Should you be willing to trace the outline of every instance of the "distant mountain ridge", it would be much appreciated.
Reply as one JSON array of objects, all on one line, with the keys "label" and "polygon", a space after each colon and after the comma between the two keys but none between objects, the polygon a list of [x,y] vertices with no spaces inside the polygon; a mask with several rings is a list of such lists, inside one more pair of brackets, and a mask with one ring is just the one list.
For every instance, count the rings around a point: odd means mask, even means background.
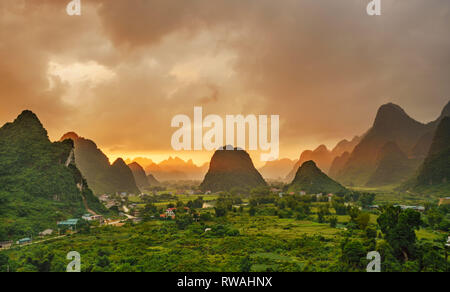
[{"label": "distant mountain ridge", "polygon": [[294,178],[297,171],[301,165],[307,161],[311,160],[315,162],[320,169],[327,173],[331,172],[332,165],[335,159],[340,156],[347,152],[351,153],[356,146],[361,140],[362,137],[356,136],[350,141],[345,139],[341,141],[330,151],[325,145],[321,145],[314,150],[307,150],[303,151],[299,159],[292,169],[286,177],[286,181],[291,182]]},{"label": "distant mountain ridge", "polygon": [[208,169],[208,162],[200,166],[195,165],[192,159],[185,161],[178,157],[171,157],[159,163],[154,163],[151,159],[139,157],[132,160],[128,158],[127,163],[138,162],[144,169],[147,175],[151,175],[159,181],[176,181],[189,180],[202,181]]},{"label": "distant mountain ridge", "polygon": [[70,132],[62,136],[61,141],[68,139],[74,141],[75,149],[75,161],[82,174],[86,179],[90,187],[96,195],[107,194],[123,193],[122,192],[138,194],[140,193],[131,170],[121,158],[117,159],[111,165],[108,158],[97,146],[93,141],[79,136],[75,132]]}]

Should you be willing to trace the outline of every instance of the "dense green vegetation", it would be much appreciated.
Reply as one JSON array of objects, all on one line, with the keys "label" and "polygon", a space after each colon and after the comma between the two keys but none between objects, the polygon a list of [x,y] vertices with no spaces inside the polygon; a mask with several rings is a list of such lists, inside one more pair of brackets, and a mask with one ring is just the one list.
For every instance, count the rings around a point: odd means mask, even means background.
[{"label": "dense green vegetation", "polygon": [[[47,228],[54,228],[57,221],[86,213],[83,201],[83,196],[92,209],[101,212],[106,211],[88,188],[80,173],[73,163],[65,165],[73,148],[71,141],[51,143],[48,138],[47,133],[35,115],[29,111],[24,111],[13,123],[9,123],[0,128],[0,241],[33,235]],[[81,192],[77,184],[82,187]]]},{"label": "dense green vegetation", "polygon": [[[368,261],[365,257],[369,251],[378,250],[382,256],[382,271],[448,271],[448,266],[443,248],[449,228],[449,209],[444,206],[428,205],[425,214],[410,210],[403,211],[397,207],[387,206],[379,211],[369,211],[365,207],[377,202],[373,194],[350,191],[345,194],[336,195],[330,203],[327,198],[313,195],[291,195],[281,197],[270,192],[269,188],[257,188],[246,194],[220,193],[215,199],[214,207],[202,209],[205,198],[188,196],[189,200],[183,200],[182,196],[164,195],[153,195],[145,199],[142,211],[144,222],[136,225],[129,223],[121,227],[111,227],[85,228],[77,234],[73,234],[61,239],[13,249],[0,253],[0,269],[5,269],[5,262],[13,271],[65,271],[67,263],[66,256],[69,251],[75,250],[81,254],[82,271],[191,271],[195,272],[226,271],[365,271]],[[155,217],[169,207],[176,207],[176,220],[161,220]]]},{"label": "dense green vegetation", "polygon": [[[313,161],[304,162],[291,185],[277,184],[268,187],[245,151],[218,151],[214,154],[209,172],[201,186],[193,182],[175,182],[147,188],[150,194],[126,195],[112,194],[107,199],[116,203],[108,212],[93,194],[71,158],[74,145],[71,140],[51,143],[44,128],[33,113],[26,111],[13,122],[0,128],[0,241],[33,236],[47,228],[54,228],[57,221],[74,217],[78,218],[87,211],[86,206],[96,212],[109,215],[123,210],[128,213],[120,218],[127,224],[103,225],[82,221],[75,234],[71,232],[62,237],[52,237],[26,245],[16,245],[8,250],[0,251],[0,271],[65,271],[67,263],[66,254],[74,249],[82,255],[82,271],[189,271],[196,272],[219,271],[344,271],[361,272],[367,270],[367,252],[378,251],[382,257],[382,270],[403,272],[422,271],[450,271],[445,248],[450,225],[450,204],[437,205],[437,194],[448,195],[448,141],[449,118],[443,119],[437,130],[429,155],[421,169],[414,192],[396,189],[394,183],[380,188],[346,188],[331,179],[319,169]],[[135,188],[133,173],[123,160],[119,159],[111,167],[106,160],[105,168],[108,175],[103,182],[107,188],[118,186],[108,184],[108,180],[134,182],[125,188]],[[389,183],[388,172],[398,173],[399,168],[391,168],[390,161],[397,159],[407,163],[407,159],[396,146],[387,149],[382,174],[375,179]],[[430,186],[439,193],[423,195],[416,192],[419,187],[429,190]],[[395,204],[424,206],[421,214],[407,206],[400,207]],[[200,190],[212,190],[217,192],[197,195]],[[142,223],[135,223],[133,216],[139,217]],[[145,179],[143,171],[139,168],[140,178]]]}]

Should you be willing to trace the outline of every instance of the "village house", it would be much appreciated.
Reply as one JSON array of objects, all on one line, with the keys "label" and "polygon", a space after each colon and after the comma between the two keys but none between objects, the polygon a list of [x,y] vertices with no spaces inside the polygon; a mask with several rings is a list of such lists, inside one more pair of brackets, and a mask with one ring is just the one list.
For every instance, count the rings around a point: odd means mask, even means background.
[{"label": "village house", "polygon": [[419,212],[423,212],[425,211],[425,207],[421,206],[414,206],[398,205],[394,205],[394,207],[399,207],[403,210],[411,209]]},{"label": "village house", "polygon": [[100,201],[103,202],[107,202],[109,200],[109,196],[105,194],[103,196],[102,194],[99,198]]},{"label": "village house", "polygon": [[30,244],[32,243],[32,239],[30,238],[24,238],[22,239],[21,239],[16,243],[20,245],[25,245]]},{"label": "village house", "polygon": [[7,249],[11,248],[11,247],[13,243],[13,241],[6,241],[4,242],[0,242],[0,250],[3,249]]},{"label": "village house", "polygon": [[84,214],[82,217],[83,220],[90,221],[97,221],[102,222],[103,220],[103,216],[99,215],[94,215],[87,213],[89,214]]},{"label": "village house", "polygon": [[334,195],[331,193],[329,193],[328,196],[328,201],[331,202],[332,202],[332,199]]},{"label": "village house", "polygon": [[39,236],[43,237],[52,235],[53,234],[53,230],[51,229],[47,229],[39,233]]},{"label": "village house", "polygon": [[107,201],[106,206],[105,204],[106,208],[108,208],[109,209],[115,206],[120,206],[120,203],[117,202],[113,200],[109,201]]},{"label": "village house", "polygon": [[77,224],[78,226],[79,219],[68,219],[68,220],[57,222],[57,226],[62,229],[76,230]]},{"label": "village house", "polygon": [[[169,218],[174,220],[176,217],[176,213],[174,212],[178,209],[176,208],[168,208],[165,213],[166,214],[161,214],[160,217],[162,219],[169,219]],[[190,209],[191,208],[185,207],[184,206],[184,210],[189,211]]]}]

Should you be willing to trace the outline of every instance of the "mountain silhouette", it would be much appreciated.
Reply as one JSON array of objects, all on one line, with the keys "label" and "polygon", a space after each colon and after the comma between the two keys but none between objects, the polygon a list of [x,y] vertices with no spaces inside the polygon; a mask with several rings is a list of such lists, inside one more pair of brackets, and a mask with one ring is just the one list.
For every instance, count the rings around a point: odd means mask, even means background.
[{"label": "mountain silhouette", "polygon": [[307,161],[299,168],[292,183],[288,187],[289,191],[303,191],[309,194],[324,193],[331,193],[342,192],[346,190],[343,186],[338,183],[330,178],[324,173],[319,169],[314,161]]},{"label": "mountain silhouette", "polygon": [[200,186],[201,189],[205,191],[211,191],[215,192],[220,191],[229,191],[234,188],[249,189],[261,186],[265,186],[267,185],[261,174],[256,169],[249,155],[246,151],[233,148],[236,150],[217,150],[212,157],[208,171],[203,181]]},{"label": "mountain silhouette", "polygon": [[[435,127],[435,123],[423,124],[411,118],[400,106],[391,103],[381,106],[379,109],[372,127],[362,139],[360,143],[354,149],[344,167],[340,169],[338,174],[333,174],[339,181],[345,184],[365,185],[377,169],[378,155],[384,145],[389,142],[394,142],[403,153],[408,157],[421,157],[420,152],[423,152],[427,147],[425,142],[421,142],[422,146],[417,146],[420,140],[428,133],[434,131]],[[444,109],[444,115],[448,109]],[[423,148],[419,152],[418,148]]]},{"label": "mountain silhouette", "polygon": [[330,167],[333,160],[333,154],[325,145],[321,145],[312,151],[308,150],[303,151],[299,159],[287,176],[285,181],[292,182],[300,166],[304,164],[307,161],[313,161],[322,169],[326,172],[328,172]]},{"label": "mountain silhouette", "polygon": [[60,139],[62,141],[69,139],[73,141],[75,146],[75,160],[76,164],[87,181],[94,193],[98,195],[105,194],[112,194],[125,192],[137,194],[140,192],[136,184],[135,180],[131,171],[122,159],[118,159],[111,166],[108,158],[97,146],[93,141],[79,136],[73,132],[69,132]]},{"label": "mountain silhouette", "polygon": [[115,184],[115,191],[119,193],[124,193],[122,192],[128,193],[139,194],[140,191],[136,184],[133,174],[131,170],[122,158],[118,158],[111,166],[110,171],[111,179]]},{"label": "mountain silhouette", "polygon": [[347,152],[351,153],[356,146],[361,140],[360,136],[356,136],[350,141],[345,139],[339,142],[330,152],[325,145],[321,145],[313,151],[309,150],[303,151],[299,159],[286,177],[285,181],[291,182],[294,178],[297,171],[302,164],[307,161],[311,160],[315,162],[319,168],[323,170],[325,173],[329,173],[335,159],[340,156],[344,153]]},{"label": "mountain silhouette", "polygon": [[[150,179],[146,174],[142,166],[136,162],[135,162],[128,164],[128,165],[132,172],[137,185],[139,189],[143,192],[147,189],[151,187],[152,184],[151,185]],[[155,184],[155,180],[151,180],[153,184]]]}]

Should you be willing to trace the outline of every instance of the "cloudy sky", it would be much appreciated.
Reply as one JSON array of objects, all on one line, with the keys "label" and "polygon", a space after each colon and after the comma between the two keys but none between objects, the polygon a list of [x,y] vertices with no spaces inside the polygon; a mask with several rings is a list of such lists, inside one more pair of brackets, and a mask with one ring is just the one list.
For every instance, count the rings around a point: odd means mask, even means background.
[{"label": "cloudy sky", "polygon": [[382,16],[371,17],[366,14],[366,0],[82,0],[82,16],[67,16],[65,9],[70,0],[0,0],[0,124],[11,121],[24,109],[31,109],[38,115],[54,141],[69,130],[94,140],[111,157],[147,156],[157,161],[171,155],[193,158],[198,163],[208,160],[210,153],[201,152],[173,153],[170,142],[173,131],[169,124],[175,114],[193,115],[193,106],[203,106],[204,114],[280,114],[280,131],[281,157],[297,158],[303,150],[325,144],[331,148],[339,140],[361,134],[370,127],[378,107],[387,102],[399,103],[412,117],[424,122],[435,119],[450,97],[450,0],[382,0]]}]

